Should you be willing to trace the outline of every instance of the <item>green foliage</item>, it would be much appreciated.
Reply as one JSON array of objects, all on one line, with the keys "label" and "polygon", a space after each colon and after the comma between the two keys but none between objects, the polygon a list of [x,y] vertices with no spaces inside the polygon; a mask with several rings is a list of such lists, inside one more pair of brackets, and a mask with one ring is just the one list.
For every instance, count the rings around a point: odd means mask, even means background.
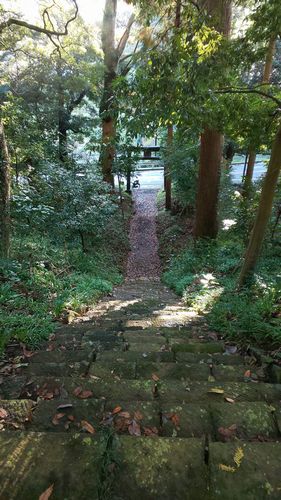
[{"label": "green foliage", "polygon": [[13,260],[1,263],[0,273],[0,349],[12,338],[27,342],[30,346],[35,347],[53,331],[56,325],[53,321],[71,312],[78,313],[83,313],[97,301],[102,295],[110,293],[114,284],[122,282],[122,271],[123,255],[127,247],[127,240],[124,232],[120,230],[111,235],[112,246],[108,247],[105,240],[101,240],[92,253],[86,256],[74,244],[64,247],[60,244],[56,244],[47,237],[43,237],[38,233],[33,233],[33,237],[17,239],[14,251]]}]

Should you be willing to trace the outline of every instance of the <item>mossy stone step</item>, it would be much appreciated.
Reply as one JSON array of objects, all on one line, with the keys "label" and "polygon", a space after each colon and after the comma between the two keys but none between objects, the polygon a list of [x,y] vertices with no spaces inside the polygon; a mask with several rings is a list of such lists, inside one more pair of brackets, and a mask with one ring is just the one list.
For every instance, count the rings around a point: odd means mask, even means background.
[{"label": "mossy stone step", "polygon": [[22,369],[22,373],[25,375],[30,376],[36,375],[41,376],[47,375],[46,376],[62,377],[67,376],[75,376],[85,374],[88,372],[90,361],[82,361],[78,362],[74,361],[73,362],[65,363],[48,362],[42,363],[33,363]]},{"label": "mossy stone step", "polygon": [[[27,430],[45,432],[67,432],[86,433],[81,422],[85,421],[89,423],[94,427],[95,431],[98,431],[100,427],[100,423],[104,414],[105,400],[92,398],[85,400],[78,400],[72,397],[64,400],[52,400],[50,401],[40,400],[34,408],[32,415],[33,417],[26,425]],[[55,416],[59,414],[60,418],[56,419]]]},{"label": "mossy stone step", "polygon": [[203,437],[208,434],[211,434],[213,430],[212,425],[211,415],[207,404],[192,403],[188,404],[178,404],[160,403],[161,413],[161,435],[171,437],[182,437],[186,438],[195,437]]},{"label": "mossy stone step", "polygon": [[[210,496],[211,500],[223,499],[240,500],[280,500],[281,494],[280,465],[281,447],[281,443],[247,443],[237,441],[233,443],[211,443],[209,447],[210,489]],[[238,467],[235,462],[234,457],[240,456]]]},{"label": "mossy stone step", "polygon": [[230,355],[218,353],[203,353],[181,352],[176,352],[175,357],[176,361],[180,362],[195,363],[197,362],[202,363],[206,363],[210,364],[212,363],[216,365],[222,364],[225,365],[244,365],[244,358],[238,354],[234,355]]},{"label": "mossy stone step", "polygon": [[166,500],[186,500],[207,498],[207,469],[204,463],[204,447],[202,441],[197,439],[152,438],[136,438],[124,436],[119,436],[116,440],[116,453],[119,458],[120,466],[116,476],[111,497],[112,500],[122,499],[131,500],[139,499],[146,500],[153,500],[157,499]]},{"label": "mossy stone step", "polygon": [[215,377],[216,381],[222,382],[233,381],[242,381],[247,380],[252,377],[254,381],[261,380],[261,381],[265,380],[265,376],[262,370],[257,368],[251,368],[250,373],[250,377],[246,376],[249,370],[246,366],[232,365],[213,365],[212,372],[213,376]]},{"label": "mossy stone step", "polygon": [[[109,416],[109,426],[118,433],[124,434],[129,434],[128,429],[124,423],[124,418],[134,419],[139,423],[142,436],[145,432],[145,428],[151,429],[155,427],[159,433],[161,432],[160,425],[161,424],[159,406],[156,401],[123,401],[117,400],[113,401],[111,400],[105,402],[105,410],[104,414],[107,420]],[[120,412],[116,413],[112,419],[112,411],[121,408],[121,415],[120,417]],[[125,414],[129,413],[128,418]]]},{"label": "mossy stone step", "polygon": [[162,345],[164,351],[165,349],[169,352],[169,348],[167,344],[166,347],[164,342],[160,342],[153,344],[153,343],[149,341],[141,343],[139,342],[131,343],[130,341],[128,345],[128,350],[132,352],[139,352],[146,353],[157,352],[162,349]]},{"label": "mossy stone step", "polygon": [[189,343],[175,344],[172,347],[173,352],[178,353],[178,352],[185,353],[185,352],[190,353],[209,353],[207,354],[221,353],[224,351],[224,347],[223,343],[215,342],[195,342],[190,341]]},{"label": "mossy stone step", "polygon": [[91,366],[89,370],[89,375],[98,377],[103,380],[107,379],[108,380],[112,380],[113,378],[136,379],[136,362],[121,362],[95,361]]},{"label": "mossy stone step", "polygon": [[93,359],[94,351],[93,347],[88,349],[73,351],[58,350],[46,351],[36,351],[34,356],[30,357],[28,360],[31,365],[35,364],[54,363],[69,363],[82,362],[84,361],[89,362]]},{"label": "mossy stone step", "polygon": [[136,378],[145,378],[147,379],[152,377],[152,375],[156,375],[161,380],[171,380],[175,379],[180,380],[199,380],[208,381],[208,377],[210,376],[210,368],[206,365],[201,364],[196,364],[190,365],[182,363],[156,363],[145,361],[138,361],[136,368]]},{"label": "mossy stone step", "polygon": [[79,499],[84,500],[98,500],[101,474],[101,464],[105,449],[104,441],[95,437],[88,435],[83,436],[78,434],[69,435],[63,434],[26,432],[18,433],[7,433],[0,433],[0,500],[35,500],[53,484],[52,500],[59,500],[64,499],[75,500]]},{"label": "mossy stone step", "polygon": [[130,345],[135,344],[156,344],[160,346],[165,345],[167,342],[165,338],[161,335],[157,335],[153,334],[148,331],[149,332],[143,333],[139,333],[135,334],[131,332],[130,333],[126,332],[124,334],[124,341],[129,343]]},{"label": "mossy stone step", "polygon": [[215,439],[219,441],[225,441],[225,437],[224,433],[219,431],[220,428],[227,429],[233,425],[236,425],[236,429],[233,433],[232,438],[235,439],[239,438],[247,440],[256,439],[278,438],[280,435],[274,416],[275,406],[262,402],[242,402],[238,403],[221,405],[222,404],[212,404],[210,408],[211,409],[212,419],[214,425]]},{"label": "mossy stone step", "polygon": [[140,361],[165,362],[174,362],[174,353],[167,351],[157,351],[151,352],[143,351],[129,351],[131,350],[125,351],[116,350],[114,351],[108,351],[102,352],[97,355],[97,359],[100,361],[115,361],[119,362],[134,361]]}]

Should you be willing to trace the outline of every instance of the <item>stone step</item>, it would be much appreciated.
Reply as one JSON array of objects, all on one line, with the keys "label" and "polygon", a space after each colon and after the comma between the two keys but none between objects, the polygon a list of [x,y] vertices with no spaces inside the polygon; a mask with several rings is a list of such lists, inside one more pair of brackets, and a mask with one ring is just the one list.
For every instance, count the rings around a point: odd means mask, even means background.
[{"label": "stone step", "polygon": [[79,362],[74,361],[67,363],[48,362],[40,363],[31,363],[26,367],[22,369],[22,374],[30,377],[35,376],[52,376],[56,377],[75,376],[83,375],[88,373],[91,361],[83,360]]},{"label": "stone step", "polygon": [[281,443],[273,443],[269,442],[259,443],[248,443],[236,441],[232,443],[210,443],[209,448],[210,496],[211,500],[219,499],[244,500],[270,499],[275,500],[280,500],[281,494],[280,467]]},{"label": "stone step", "polygon": [[147,352],[146,350],[140,351],[132,351],[128,350],[128,351],[113,350],[111,351],[107,351],[98,353],[97,360],[107,362],[124,362],[129,361],[134,362],[143,360],[147,361],[160,362],[174,362],[174,353],[167,351],[161,351]]},{"label": "stone step", "polygon": [[179,344],[174,344],[172,347],[173,352],[178,353],[178,352],[185,353],[185,352],[190,353],[209,353],[207,354],[223,353],[224,351],[224,347],[223,343],[219,342],[197,342],[192,341],[188,342]]},{"label": "stone step", "polygon": [[208,498],[207,487],[207,467],[204,462],[204,444],[202,440],[196,439],[162,438],[156,439],[152,437],[140,437],[136,439],[129,436],[121,436],[116,439],[116,453],[120,460],[120,467],[117,471],[115,480],[113,484],[111,499],[120,499],[133,500],[137,499],[150,500],[160,499],[165,500],[203,499]]},{"label": "stone step", "polygon": [[94,351],[93,347],[88,349],[73,351],[58,350],[46,351],[36,351],[34,356],[28,358],[30,365],[36,364],[53,363],[67,363],[65,364],[71,363],[87,361],[88,362],[93,359]]},{"label": "stone step", "polygon": [[175,360],[179,362],[196,363],[205,363],[217,365],[221,364],[222,365],[242,365],[246,364],[244,358],[238,354],[232,355],[217,353],[211,353],[213,354],[205,353],[181,352],[175,352]]},{"label": "stone step", "polygon": [[65,434],[27,432],[17,433],[1,432],[0,437],[0,500],[36,500],[53,484],[52,499],[57,500],[63,499],[75,500],[79,499],[84,500],[96,500],[100,499],[101,466],[105,450],[105,441],[87,434],[82,435],[76,434],[69,435]]},{"label": "stone step", "polygon": [[[253,383],[230,382],[226,383],[172,380],[161,380],[157,382],[153,380],[121,380],[117,376],[108,381],[98,379],[95,375],[89,378],[77,377],[45,377],[35,376],[30,378],[26,377],[15,377],[11,379],[4,380],[0,387],[0,399],[31,399],[35,400],[39,397],[47,399],[64,399],[75,395],[75,390],[79,388],[84,391],[91,391],[89,397],[128,401],[132,400],[151,401],[156,399],[174,402],[217,402],[224,403],[226,397],[238,402],[249,401],[263,401],[270,402],[279,401],[281,397],[281,384]],[[79,400],[82,395],[76,396]]]}]

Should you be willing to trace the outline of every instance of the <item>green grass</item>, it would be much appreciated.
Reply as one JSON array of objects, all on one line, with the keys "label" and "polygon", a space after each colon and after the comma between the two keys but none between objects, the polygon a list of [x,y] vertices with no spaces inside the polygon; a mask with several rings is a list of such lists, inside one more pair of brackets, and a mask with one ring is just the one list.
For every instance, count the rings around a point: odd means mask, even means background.
[{"label": "green grass", "polygon": [[124,232],[111,235],[110,246],[104,241],[98,241],[90,254],[83,254],[74,243],[67,247],[48,238],[37,234],[15,241],[12,260],[0,263],[0,352],[12,338],[20,340],[35,348],[54,331],[56,325],[55,320],[60,319],[64,314],[85,312],[87,308],[95,304],[100,297],[111,292],[114,285],[122,281],[122,270],[123,259],[127,249],[127,237]]},{"label": "green grass", "polygon": [[280,261],[280,248],[268,243],[264,251],[251,286],[239,292],[237,290],[237,281],[244,248],[243,243],[234,231],[229,230],[225,234],[221,234],[217,242],[202,242],[196,245],[192,244],[173,259],[163,277],[164,282],[179,294],[183,296],[185,302],[190,309],[205,315],[210,328],[225,335],[226,337],[238,339],[243,343],[254,342],[262,345],[281,341],[281,284]]}]

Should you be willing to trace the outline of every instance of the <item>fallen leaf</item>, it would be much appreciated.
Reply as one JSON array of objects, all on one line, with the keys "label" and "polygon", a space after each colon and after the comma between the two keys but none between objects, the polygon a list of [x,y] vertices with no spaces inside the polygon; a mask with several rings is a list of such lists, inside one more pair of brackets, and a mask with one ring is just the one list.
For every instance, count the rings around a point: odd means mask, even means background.
[{"label": "fallen leaf", "polygon": [[128,419],[132,417],[131,416],[129,412],[125,411],[121,412],[119,412],[118,417],[124,418]]},{"label": "fallen leaf", "polygon": [[170,419],[173,424],[177,429],[179,428],[180,420],[178,415],[176,414],[172,414],[170,417]]},{"label": "fallen leaf", "polygon": [[121,412],[122,411],[122,407],[121,406],[117,406],[113,409],[112,414],[113,415],[114,415]]},{"label": "fallen leaf", "polygon": [[251,376],[251,371],[250,370],[246,370],[244,374],[245,379],[246,378],[250,378]]},{"label": "fallen leaf", "polygon": [[158,434],[158,429],[155,427],[150,428],[146,427],[143,428],[144,434],[146,436],[157,436]]},{"label": "fallen leaf", "polygon": [[25,358],[29,358],[35,355],[37,353],[35,353],[31,351],[27,350],[24,344],[22,344],[23,354]]},{"label": "fallen leaf", "polygon": [[55,345],[51,343],[50,343],[47,348],[46,351],[49,351],[47,352],[52,351],[55,349]]},{"label": "fallen leaf", "polygon": [[223,471],[228,472],[234,473],[237,470],[234,467],[223,464],[219,464],[219,469]]},{"label": "fallen leaf", "polygon": [[86,420],[82,420],[81,423],[81,428],[86,431],[90,433],[91,434],[95,434],[96,431],[95,430],[93,426],[88,422]]},{"label": "fallen leaf", "polygon": [[87,399],[93,397],[93,392],[89,390],[85,390],[80,393],[79,393],[78,397],[81,399]]},{"label": "fallen leaf", "polygon": [[215,382],[215,380],[216,380],[214,376],[210,375],[209,374],[208,381],[209,382]]},{"label": "fallen leaf", "polygon": [[57,410],[59,410],[71,408],[73,407],[73,404],[69,403],[64,403],[66,404],[60,404],[57,408]]},{"label": "fallen leaf", "polygon": [[67,417],[69,421],[74,422],[75,418],[73,415],[68,415]]},{"label": "fallen leaf", "polygon": [[141,429],[139,424],[133,419],[129,426],[128,427],[128,431],[130,435],[137,436],[141,436]]},{"label": "fallen leaf", "polygon": [[142,420],[143,418],[143,416],[139,410],[137,410],[134,414],[134,419],[137,420]]},{"label": "fallen leaf", "polygon": [[52,484],[40,495],[39,500],[48,500],[52,494],[54,486],[54,483]]},{"label": "fallen leaf", "polygon": [[65,413],[59,413],[55,414],[52,420],[53,425],[58,425],[60,420],[65,416]]},{"label": "fallen leaf", "polygon": [[152,379],[156,382],[160,380],[160,378],[156,375],[158,374],[152,374]]},{"label": "fallen leaf", "polygon": [[4,419],[8,417],[8,413],[4,408],[0,408],[0,418]]},{"label": "fallen leaf", "polygon": [[209,393],[222,394],[224,393],[224,390],[220,388],[212,388],[208,390]]},{"label": "fallen leaf", "polygon": [[244,457],[244,452],[242,448],[240,447],[238,447],[235,452],[234,457],[234,461],[237,467],[238,468],[239,468],[241,464]]},{"label": "fallen leaf", "polygon": [[227,397],[224,398],[226,402],[231,403],[235,403],[235,400],[231,398]]},{"label": "fallen leaf", "polygon": [[224,441],[226,441],[232,438],[236,433],[237,428],[236,424],[232,424],[231,426],[227,428],[221,427],[218,428],[218,431],[220,434],[224,439]]},{"label": "fallen leaf", "polygon": [[80,387],[75,388],[75,391],[74,389],[73,393],[77,398],[79,395],[80,393],[81,395],[82,389],[83,391],[82,387],[78,386]]}]

